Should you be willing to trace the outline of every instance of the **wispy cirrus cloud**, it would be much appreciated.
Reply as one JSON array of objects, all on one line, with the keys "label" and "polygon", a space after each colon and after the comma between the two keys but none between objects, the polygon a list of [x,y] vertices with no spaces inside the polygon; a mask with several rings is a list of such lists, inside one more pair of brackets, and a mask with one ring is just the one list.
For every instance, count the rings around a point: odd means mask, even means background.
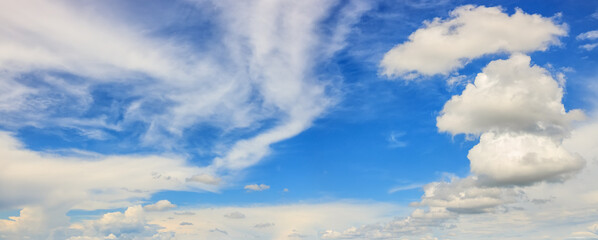
[{"label": "wispy cirrus cloud", "polygon": [[[592,30],[594,31],[590,31],[579,34],[576,38],[577,40],[584,41],[588,41],[586,40],[592,41],[598,39],[598,30]],[[580,48],[584,49],[588,51],[589,51],[593,50],[597,45],[598,47],[598,43],[594,42],[592,43],[588,43],[581,45],[580,44]]]},{"label": "wispy cirrus cloud", "polygon": [[[234,1],[188,1],[159,7],[161,20],[141,21],[134,19],[152,19],[151,5],[135,6],[146,10],[151,17],[142,15],[144,11],[133,11],[142,16],[130,16],[132,9],[124,3],[113,2],[108,6],[101,2],[45,1],[0,2],[0,71],[0,125],[13,133],[24,127],[74,129],[76,133],[93,141],[111,141],[113,134],[123,135],[137,145],[152,149],[155,154],[123,155],[100,153],[92,158],[54,155],[27,150],[11,133],[1,133],[4,170],[2,177],[11,184],[0,186],[0,190],[6,198],[0,199],[0,208],[40,208],[42,213],[66,220],[64,213],[73,208],[90,209],[123,207],[162,190],[215,191],[233,184],[238,180],[238,172],[254,165],[271,152],[270,145],[295,136],[311,126],[314,120],[326,113],[339,99],[328,90],[336,83],[319,77],[314,68],[344,46],[344,38],[351,26],[370,5],[360,1],[341,2],[335,1],[255,1],[242,3]],[[198,126],[208,126],[222,132],[223,138],[208,139],[211,145],[200,150],[211,153],[201,166],[191,163],[184,147],[187,131]],[[194,28],[202,34],[190,36],[180,32],[163,33],[180,26]],[[168,12],[181,5],[190,13],[187,17],[169,17]],[[40,220],[40,234],[47,233],[55,226]],[[329,31],[320,31],[321,24],[328,24]],[[325,18],[335,20],[324,23]]]},{"label": "wispy cirrus cloud", "polygon": [[[250,132],[249,137],[225,139],[224,151],[218,149],[214,164],[216,168],[239,170],[253,165],[270,152],[269,145],[289,138],[310,127],[312,122],[336,102],[335,96],[328,95],[327,88],[332,83],[324,79],[318,79],[312,69],[319,59],[325,58],[341,47],[348,28],[362,12],[368,9],[368,4],[349,4],[341,10],[335,31],[328,33],[318,32],[317,27],[325,17],[331,16],[330,9],[338,3],[334,1],[293,3],[289,2],[254,2],[242,4],[222,1],[190,1],[186,4],[195,11],[210,15],[217,24],[210,26],[210,31],[219,32],[198,48],[180,38],[155,35],[153,26],[121,23],[125,18],[106,19],[92,11],[82,12],[90,6],[63,1],[51,3],[33,0],[3,4],[1,15],[4,16],[0,60],[3,69],[2,84],[13,90],[10,94],[3,94],[0,104],[7,117],[2,119],[4,125],[16,127],[31,125],[42,127],[64,126],[77,126],[83,135],[105,140],[105,129],[125,131],[133,124],[144,123],[147,127],[139,140],[146,145],[166,149],[176,148],[185,130],[198,124],[210,125],[228,132],[239,129]],[[127,95],[111,95],[115,98],[106,111],[96,112],[99,107],[94,93],[100,86],[104,88],[127,88]],[[69,121],[100,121],[99,125],[65,125],[58,122]],[[67,115],[62,108],[66,102],[72,108]],[[48,18],[39,18],[41,9]]]}]

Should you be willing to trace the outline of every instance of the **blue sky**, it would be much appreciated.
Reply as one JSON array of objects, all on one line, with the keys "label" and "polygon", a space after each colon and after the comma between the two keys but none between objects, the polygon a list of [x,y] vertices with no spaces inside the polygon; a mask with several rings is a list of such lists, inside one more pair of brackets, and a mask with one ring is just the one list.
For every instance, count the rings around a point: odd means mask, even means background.
[{"label": "blue sky", "polygon": [[220,1],[198,0],[172,1],[30,1],[0,3],[0,182],[0,239],[325,239],[598,239],[598,188],[592,185],[597,180],[598,94],[598,3],[587,1],[335,1]]}]

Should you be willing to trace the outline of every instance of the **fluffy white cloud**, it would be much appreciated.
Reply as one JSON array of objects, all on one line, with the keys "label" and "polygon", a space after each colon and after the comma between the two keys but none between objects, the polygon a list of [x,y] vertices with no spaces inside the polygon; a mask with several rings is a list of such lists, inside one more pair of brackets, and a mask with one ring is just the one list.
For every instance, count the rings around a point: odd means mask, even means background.
[{"label": "fluffy white cloud", "polygon": [[526,185],[546,180],[553,181],[560,181],[569,177],[584,166],[584,159],[565,150],[561,145],[563,138],[569,135],[571,121],[584,119],[584,114],[579,110],[566,111],[562,102],[563,90],[545,69],[537,66],[530,66],[530,57],[516,53],[508,59],[492,61],[477,76],[474,83],[468,85],[460,95],[453,96],[445,105],[437,121],[438,130],[454,134],[481,134],[480,143],[470,150],[468,157],[471,163],[471,171],[489,184],[508,185]]},{"label": "fluffy white cloud", "polygon": [[68,240],[87,239],[146,239],[159,240],[174,239],[175,233],[160,231],[161,227],[155,224],[150,224],[146,218],[146,213],[141,205],[137,205],[128,208],[123,212],[115,212],[107,213],[97,220],[85,220],[82,222],[71,225],[65,235],[69,236]]},{"label": "fluffy white cloud", "polygon": [[561,145],[560,140],[555,140],[549,137],[529,134],[505,133],[506,134],[484,133],[480,139],[480,143],[472,148],[469,152],[468,157],[471,163],[471,171],[482,178],[488,178],[491,184],[510,185],[522,185],[531,184],[542,180],[553,181],[562,181],[570,177],[584,167],[585,163],[581,156],[569,152]]},{"label": "fluffy white cloud", "polygon": [[247,185],[243,188],[249,191],[260,191],[267,190],[271,187],[269,185],[261,184],[249,184],[251,185]]},{"label": "fluffy white cloud", "polygon": [[569,123],[573,120],[583,120],[583,113],[578,110],[566,111],[561,101],[563,96],[563,90],[545,69],[538,66],[530,66],[531,57],[515,53],[509,59],[492,61],[478,74],[473,83],[468,84],[462,94],[453,96],[445,105],[440,115],[437,119],[438,130],[454,134],[478,134],[491,131],[506,132],[532,132],[553,135],[562,135],[569,131]]},{"label": "fluffy white cloud", "polygon": [[177,207],[176,206],[176,205],[167,200],[161,200],[157,202],[156,203],[143,206],[143,209],[146,211],[162,211],[169,210]]},{"label": "fluffy white cloud", "polygon": [[447,74],[461,67],[469,61],[487,54],[506,52],[528,52],[540,50],[545,50],[548,46],[559,43],[558,37],[567,35],[567,29],[565,25],[560,25],[553,19],[533,14],[527,14],[518,8],[510,17],[499,7],[490,7],[466,5],[457,8],[450,13],[451,19],[435,19],[430,22],[425,22],[425,26],[411,34],[408,41],[398,45],[386,53],[380,64],[383,74],[390,77],[420,75]]},{"label": "fluffy white cloud", "polygon": [[112,212],[102,215],[99,219],[93,220],[87,220],[67,226],[61,226],[60,224],[46,225],[56,221],[55,216],[47,215],[47,209],[41,208],[24,208],[18,217],[11,217],[11,220],[0,220],[0,237],[7,240],[30,239],[49,239],[88,240],[121,239],[129,240],[138,239],[150,239],[154,240],[167,239],[174,239],[174,233],[170,232],[157,232],[161,228],[157,225],[148,223],[146,219],[144,210],[139,204],[128,208],[123,212]]},{"label": "fluffy white cloud", "polygon": [[0,238],[10,240],[27,239],[45,239],[51,230],[68,224],[68,218],[64,214],[60,215],[64,209],[47,209],[37,206],[35,207],[25,207],[19,212],[19,216],[13,216],[8,219],[0,219]]}]

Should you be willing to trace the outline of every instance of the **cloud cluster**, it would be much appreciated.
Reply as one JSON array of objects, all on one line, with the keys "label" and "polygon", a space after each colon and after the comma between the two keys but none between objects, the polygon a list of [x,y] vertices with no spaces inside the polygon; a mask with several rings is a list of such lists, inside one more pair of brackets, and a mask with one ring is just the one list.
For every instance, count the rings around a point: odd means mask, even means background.
[{"label": "cloud cluster", "polygon": [[453,96],[445,105],[437,121],[438,130],[455,134],[481,134],[480,143],[470,150],[468,157],[471,162],[471,171],[492,184],[507,185],[524,185],[546,180],[563,180],[583,167],[584,162],[582,158],[564,149],[561,145],[563,138],[570,134],[570,125],[573,120],[583,120],[584,114],[579,110],[566,111],[562,102],[563,90],[545,69],[537,66],[530,66],[530,56],[515,54],[508,59],[492,61],[477,76],[474,82],[468,85],[460,95]]},{"label": "cloud cluster", "polygon": [[473,147],[469,152],[468,157],[471,162],[471,171],[481,177],[488,181],[490,185],[527,185],[542,181],[554,181],[561,182],[567,179],[584,167],[585,162],[579,155],[570,152],[562,146],[560,140],[555,140],[548,137],[529,134],[519,134],[507,133],[501,134],[489,133],[485,133],[481,136],[479,144]]},{"label": "cloud cluster", "polygon": [[147,214],[139,204],[128,208],[123,212],[111,212],[105,214],[97,220],[85,220],[82,222],[71,225],[66,232],[70,236],[67,240],[88,239],[141,239],[166,240],[175,239],[175,232],[170,232],[160,231],[161,227],[158,225],[149,223],[146,216]]},{"label": "cloud cluster", "polygon": [[[333,202],[329,203],[280,205],[274,206],[227,207],[197,208],[186,208],[185,212],[193,214],[180,215],[172,210],[158,211],[150,211],[144,210],[149,206],[134,205],[123,211],[116,211],[102,214],[93,219],[85,220],[67,226],[54,229],[49,239],[67,239],[71,240],[96,239],[150,239],[154,240],[169,239],[189,240],[196,239],[286,239],[290,236],[311,239],[317,238],[315,234],[325,226],[337,228],[345,228],[354,224],[392,220],[387,213],[401,210],[397,205],[377,203],[354,203]],[[27,209],[22,211],[21,217],[12,217],[21,223],[21,227],[31,227],[35,225],[25,225],[38,218],[40,214],[39,209]],[[10,240],[23,239],[24,235],[10,235],[5,224],[12,224],[10,220],[0,220],[0,238]],[[221,217],[225,214],[247,212],[246,216],[241,222]],[[32,236],[32,239],[46,239],[47,235]]]},{"label": "cloud cluster", "polygon": [[448,182],[435,182],[425,186],[422,200],[413,205],[434,208],[441,208],[454,213],[463,214],[495,212],[498,208],[521,201],[525,196],[525,192],[517,188],[545,182],[561,182],[570,178],[585,166],[585,162],[581,156],[566,149],[563,145],[563,140],[571,134],[571,121],[584,119],[584,114],[578,110],[567,112],[562,103],[563,89],[544,69],[530,64],[530,57],[522,54],[513,54],[509,59],[492,61],[477,76],[474,82],[467,85],[464,91],[459,95],[453,96],[445,105],[437,121],[438,130],[455,134],[481,134],[479,143],[469,151],[470,168],[472,175],[462,179],[455,178]]},{"label": "cloud cluster", "polygon": [[570,121],[583,119],[583,112],[576,110],[567,112],[562,104],[563,90],[559,84],[552,77],[547,70],[537,66],[530,66],[531,57],[520,54],[514,54],[509,59],[492,61],[478,74],[473,83],[468,84],[461,94],[453,96],[444,106],[440,115],[437,119],[437,127],[442,132],[448,132],[452,134],[479,134],[492,131],[501,133],[506,132],[527,132],[545,135],[567,135]]},{"label": "cloud cluster", "polygon": [[0,238],[9,240],[26,238],[37,239],[66,239],[71,240],[94,239],[148,239],[159,240],[174,239],[174,232],[159,232],[160,226],[149,223],[146,217],[146,212],[147,206],[136,205],[127,208],[124,212],[112,212],[104,214],[97,219],[93,220],[84,220],[79,223],[74,223],[67,227],[61,226],[56,226],[52,229],[44,229],[45,224],[39,221],[54,221],[52,216],[44,215],[48,210],[41,208],[24,208],[18,217],[11,217],[12,221],[6,220],[0,220]]},{"label": "cloud cluster", "polygon": [[[583,33],[579,34],[576,38],[577,40],[584,41],[593,41],[597,39],[598,39],[598,30],[592,30],[594,31],[590,31]],[[598,46],[598,42],[592,42],[590,43],[586,43],[580,46],[580,48],[582,48],[588,51],[590,51],[597,47]]]},{"label": "cloud cluster", "polygon": [[477,213],[492,212],[498,206],[515,201],[518,194],[512,189],[506,189],[495,187],[487,187],[479,186],[477,177],[470,177],[461,179],[454,178],[449,182],[434,182],[424,186],[424,194],[421,201],[413,204],[415,206],[420,206],[445,209],[448,211],[458,213]]},{"label": "cloud cluster", "polygon": [[425,26],[412,33],[407,41],[396,46],[386,53],[380,64],[383,75],[390,77],[402,77],[411,78],[417,75],[424,75],[447,74],[461,67],[469,61],[487,54],[499,53],[528,52],[540,50],[545,50],[548,46],[559,43],[558,37],[567,35],[567,26],[556,24],[554,19],[543,17],[539,15],[525,13],[518,8],[514,14],[509,16],[499,7],[490,7],[466,5],[457,8],[451,12],[449,20],[437,18],[429,22],[424,22]]},{"label": "cloud cluster", "polygon": [[[525,52],[544,50],[551,45],[560,43],[557,37],[566,35],[566,26],[556,24],[553,19],[524,13],[520,10],[508,17],[500,8],[462,6],[451,12],[451,19],[446,20],[436,19],[411,34],[408,41],[398,45],[387,53],[380,64],[385,75],[406,77],[410,74],[430,75],[445,74],[460,68],[470,60],[488,54],[503,52],[511,53],[508,59],[492,61],[477,75],[473,83],[468,84],[460,95],[455,95],[446,103],[437,119],[437,126],[440,132],[480,137],[480,142],[469,151],[471,175],[464,178],[453,177],[450,181],[433,182],[424,186],[424,195],[413,206],[420,207],[408,217],[384,224],[367,225],[360,228],[351,228],[342,232],[328,231],[321,236],[332,239],[366,238],[371,239],[398,238],[445,228],[447,222],[457,222],[459,217],[473,214],[496,213],[499,208],[508,213],[508,206],[525,202],[528,195],[524,191],[555,182],[562,182],[571,178],[585,166],[585,161],[579,154],[572,152],[562,144],[571,134],[571,122],[585,119],[584,113],[579,110],[567,111],[562,103],[564,79],[556,81],[546,69],[531,64],[531,58]],[[410,220],[427,214],[439,216],[436,222],[421,217],[422,225]],[[546,195],[531,202],[547,202],[538,199],[552,199]]]}]

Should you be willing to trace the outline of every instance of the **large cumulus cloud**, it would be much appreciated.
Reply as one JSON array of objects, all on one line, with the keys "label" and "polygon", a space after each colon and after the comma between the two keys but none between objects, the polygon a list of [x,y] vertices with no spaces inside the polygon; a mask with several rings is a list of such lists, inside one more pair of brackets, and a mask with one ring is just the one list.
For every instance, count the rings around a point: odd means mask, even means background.
[{"label": "large cumulus cloud", "polygon": [[519,9],[512,15],[505,14],[501,7],[491,7],[467,5],[456,8],[450,14],[450,18],[445,19],[436,18],[432,21],[424,22],[425,26],[412,33],[407,41],[396,46],[386,53],[380,64],[383,74],[390,77],[407,76],[411,74],[424,75],[446,74],[461,67],[470,60],[489,54],[504,52],[528,52],[540,50],[545,50],[548,46],[559,43],[558,37],[567,35],[567,26],[556,23],[554,19],[534,14],[528,14]]}]

